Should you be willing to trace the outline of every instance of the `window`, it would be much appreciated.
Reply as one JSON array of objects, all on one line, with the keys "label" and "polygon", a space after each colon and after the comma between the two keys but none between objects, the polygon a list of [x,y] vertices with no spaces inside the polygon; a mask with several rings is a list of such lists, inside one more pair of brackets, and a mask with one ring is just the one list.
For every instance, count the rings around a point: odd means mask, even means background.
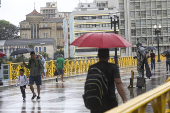
[{"label": "window", "polygon": [[138,2],[135,3],[135,8],[138,9],[140,9],[140,3]]},{"label": "window", "polygon": [[157,8],[159,8],[159,10],[162,6],[161,1],[157,1]]},{"label": "window", "polygon": [[147,35],[152,35],[152,29],[147,29]]},{"label": "window", "polygon": [[142,30],[142,35],[146,36],[146,29],[144,27]]},{"label": "window", "polygon": [[141,23],[142,27],[146,27],[146,20],[141,20]]},{"label": "window", "polygon": [[25,34],[25,39],[27,39],[27,34]]},{"label": "window", "polygon": [[43,29],[45,26],[45,24],[43,24]]},{"label": "window", "polygon": [[136,20],[136,27],[141,27],[141,20]]},{"label": "window", "polygon": [[151,7],[151,2],[149,1],[150,2],[146,2],[146,9],[150,9]]},{"label": "window", "polygon": [[148,27],[152,27],[151,19],[148,19],[147,21],[147,25]]},{"label": "window", "polygon": [[47,27],[47,24],[44,26]]},{"label": "window", "polygon": [[9,49],[9,54],[11,54],[11,49]]},{"label": "window", "polygon": [[167,17],[167,10],[163,10],[163,17]]},{"label": "window", "polygon": [[154,9],[152,12],[152,17],[156,17],[156,11]]},{"label": "window", "polygon": [[48,38],[48,33],[46,33],[46,38]]},{"label": "window", "polygon": [[41,52],[41,47],[39,47],[39,52]]},{"label": "window", "polygon": [[31,23],[31,39],[33,39],[33,25]]},{"label": "window", "polygon": [[131,27],[135,27],[136,25],[135,24],[135,20],[131,20]]},{"label": "window", "polygon": [[25,35],[23,34],[22,34],[22,38],[23,40]]},{"label": "window", "polygon": [[22,28],[24,28],[24,25],[22,25]]},{"label": "window", "polygon": [[151,11],[149,10],[147,11],[146,12],[147,17],[151,17]]},{"label": "window", "polygon": [[27,28],[27,25],[25,25],[25,28]]},{"label": "window", "polygon": [[39,24],[37,24],[37,37],[39,40]]},{"label": "window", "polygon": [[[15,55],[12,57],[15,58]],[[12,50],[15,51],[15,49]]]},{"label": "window", "polygon": [[164,7],[161,7],[166,9],[167,7],[167,2],[166,1],[162,1],[162,6]]},{"label": "window", "polygon": [[140,11],[136,11],[136,17],[139,18],[140,18]]},{"label": "window", "polygon": [[131,10],[130,14],[131,18],[135,18],[135,12],[134,11],[132,12]]},{"label": "window", "polygon": [[131,29],[131,36],[136,36],[136,29]]},{"label": "window", "polygon": [[90,5],[87,6],[90,7]]},{"label": "window", "polygon": [[141,9],[145,9],[145,2],[141,2]]},{"label": "window", "polygon": [[142,18],[146,18],[146,11],[141,11],[141,16]]},{"label": "window", "polygon": [[46,47],[44,47],[44,52],[46,52]]},{"label": "window", "polygon": [[83,4],[82,7],[84,7]]},{"label": "window", "polygon": [[38,53],[38,48],[36,46],[35,50],[36,48],[36,53]]},{"label": "window", "polygon": [[141,29],[137,29],[136,31],[136,35],[139,36],[141,36]]},{"label": "window", "polygon": [[34,39],[36,39],[36,24],[34,24]]},{"label": "window", "polygon": [[64,43],[63,41],[63,45],[64,47]]},{"label": "window", "polygon": [[132,2],[130,4],[130,10],[134,10],[135,8],[135,4],[136,3]]},{"label": "window", "polygon": [[43,38],[45,38],[45,33],[43,33]]},{"label": "window", "polygon": [[156,1],[152,1],[152,9],[156,9]]}]

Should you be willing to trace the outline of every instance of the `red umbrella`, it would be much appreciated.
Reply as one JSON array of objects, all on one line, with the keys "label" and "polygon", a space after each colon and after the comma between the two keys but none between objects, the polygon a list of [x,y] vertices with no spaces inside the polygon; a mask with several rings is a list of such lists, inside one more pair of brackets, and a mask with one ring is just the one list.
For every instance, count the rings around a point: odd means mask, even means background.
[{"label": "red umbrella", "polygon": [[128,47],[132,47],[133,45],[124,38],[121,36],[117,34],[113,33],[87,33],[81,36],[71,43],[71,45],[77,46],[80,47],[88,47],[103,48],[115,48]]},{"label": "red umbrella", "polygon": [[4,53],[0,52],[0,57],[2,57],[6,56]]}]

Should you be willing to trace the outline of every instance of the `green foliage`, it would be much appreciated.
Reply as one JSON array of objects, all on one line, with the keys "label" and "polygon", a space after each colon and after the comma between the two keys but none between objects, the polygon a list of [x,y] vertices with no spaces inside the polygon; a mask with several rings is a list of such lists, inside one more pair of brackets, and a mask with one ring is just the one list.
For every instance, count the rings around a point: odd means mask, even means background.
[{"label": "green foliage", "polygon": [[36,46],[32,43],[31,43],[27,46],[31,49],[35,47]]},{"label": "green foliage", "polygon": [[25,58],[24,54],[23,56],[21,55],[17,55],[19,56],[14,59],[13,60],[12,62],[14,63],[23,62],[23,59],[26,63],[27,62],[30,60],[27,58]]},{"label": "green foliage", "polygon": [[53,53],[59,56],[60,54],[64,55],[64,50],[60,49],[61,50],[57,50],[57,52]]},{"label": "green foliage", "polygon": [[0,20],[0,40],[4,40],[15,39],[19,39],[19,34],[18,36],[19,28],[18,27],[5,20]]},{"label": "green foliage", "polygon": [[40,54],[44,57],[49,58],[49,54],[45,53],[47,52],[42,51],[38,53]]}]

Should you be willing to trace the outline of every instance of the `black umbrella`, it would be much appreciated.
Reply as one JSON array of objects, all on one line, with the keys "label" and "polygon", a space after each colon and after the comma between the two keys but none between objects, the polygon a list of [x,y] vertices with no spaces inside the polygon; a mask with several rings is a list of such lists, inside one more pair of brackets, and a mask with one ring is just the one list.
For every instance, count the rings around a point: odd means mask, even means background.
[{"label": "black umbrella", "polygon": [[148,50],[158,50],[153,46],[149,46],[145,48]]},{"label": "black umbrella", "polygon": [[12,52],[10,56],[19,55],[17,54],[22,54],[22,59],[23,57],[24,52],[25,53],[29,53],[33,51],[35,51],[29,48],[21,48],[23,49],[19,49],[17,50]]},{"label": "black umbrella", "polygon": [[170,54],[170,49],[166,50],[160,54],[167,54],[169,52]]}]

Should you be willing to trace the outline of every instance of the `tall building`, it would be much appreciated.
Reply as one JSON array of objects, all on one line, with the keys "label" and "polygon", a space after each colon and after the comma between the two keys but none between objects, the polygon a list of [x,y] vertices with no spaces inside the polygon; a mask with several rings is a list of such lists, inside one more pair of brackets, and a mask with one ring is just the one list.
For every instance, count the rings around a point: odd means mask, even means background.
[{"label": "tall building", "polygon": [[57,2],[46,2],[46,7],[41,7],[40,9],[40,13],[43,14],[44,17],[47,18],[57,18],[58,17],[58,13]]},{"label": "tall building", "polygon": [[63,49],[63,43],[61,44],[57,42],[59,41],[57,40],[62,39],[63,33],[63,18],[44,18],[42,14],[39,13],[34,9],[31,13],[26,15],[26,20],[21,21],[20,24],[20,38],[23,39],[35,39],[50,38],[54,38],[55,44],[57,46],[53,48],[55,49],[54,52],[55,52],[58,46],[62,46]]},{"label": "tall building", "polygon": [[147,46],[150,45],[157,47],[157,44],[158,40],[156,35],[155,37],[155,30],[154,25],[160,25],[162,26],[161,31],[161,35],[159,35],[160,50],[161,52],[166,49],[169,49],[170,35],[169,37],[170,31],[170,0],[119,0],[119,11],[121,12],[120,15],[120,35],[124,36],[125,38],[131,42],[134,46],[133,48],[121,49],[122,54],[123,54],[126,56],[130,56],[135,55],[136,49],[136,44],[138,40],[142,42],[143,46]]},{"label": "tall building", "polygon": [[[114,32],[114,29],[111,29],[111,22],[109,13],[112,11],[114,13],[116,13],[117,10],[119,5],[117,4],[119,3],[118,0],[113,2],[113,0],[94,0],[94,2],[92,3],[79,3],[78,6],[70,15],[69,23],[70,27],[70,43],[71,43],[76,39],[82,35],[86,33],[97,32]],[[97,50],[99,49],[93,48],[82,48],[78,47],[70,46],[70,55],[71,57],[84,58],[97,57]],[[114,49],[111,49],[110,52],[111,55],[114,56]],[[120,53],[118,49],[118,54]],[[117,29],[118,31],[118,26]]]}]

